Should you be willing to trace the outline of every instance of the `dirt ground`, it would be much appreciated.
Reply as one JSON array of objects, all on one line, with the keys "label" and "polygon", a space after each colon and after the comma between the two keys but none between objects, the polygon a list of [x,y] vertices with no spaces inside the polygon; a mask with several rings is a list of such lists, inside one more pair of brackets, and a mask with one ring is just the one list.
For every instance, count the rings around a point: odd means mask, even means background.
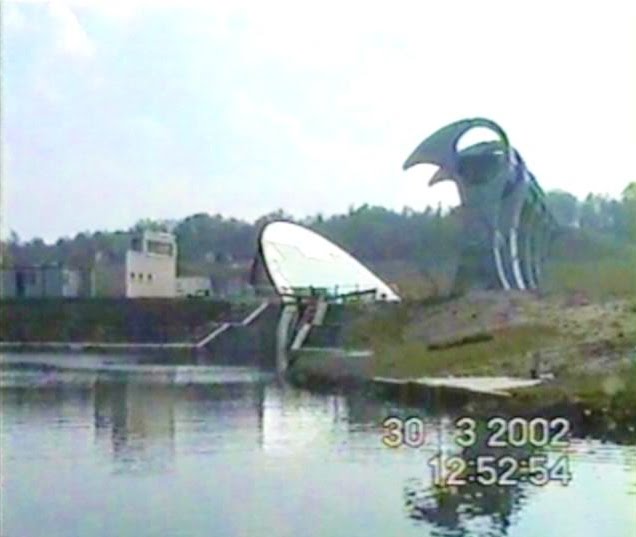
[{"label": "dirt ground", "polygon": [[[608,301],[603,303],[592,303],[582,292],[564,296],[542,297],[536,294],[517,292],[475,292],[449,302],[416,311],[403,332],[403,341],[426,343],[429,347],[450,346],[480,335],[504,337],[515,328],[536,328],[537,336],[535,356],[544,372],[560,372],[566,367],[569,373],[584,372],[588,373],[603,372],[620,367],[630,360],[636,360],[636,303],[630,299]],[[550,338],[544,337],[549,332]]]}]

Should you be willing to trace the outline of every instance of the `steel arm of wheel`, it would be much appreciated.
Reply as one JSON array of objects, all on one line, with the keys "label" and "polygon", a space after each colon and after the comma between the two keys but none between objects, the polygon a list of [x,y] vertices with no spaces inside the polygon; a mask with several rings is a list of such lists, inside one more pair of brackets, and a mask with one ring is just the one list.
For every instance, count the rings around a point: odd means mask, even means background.
[{"label": "steel arm of wheel", "polygon": [[[439,168],[430,180],[429,186],[448,179],[456,183],[461,201],[460,213],[463,219],[462,252],[458,273],[464,281],[468,277],[470,287],[514,289],[534,289],[538,287],[551,233],[555,227],[555,220],[547,208],[543,191],[517,151],[512,147],[504,130],[493,121],[483,118],[472,118],[450,124],[437,131],[420,143],[404,163],[404,170],[421,163],[436,164]],[[486,128],[494,133],[497,140],[475,144],[459,151],[457,142],[473,128]]]}]

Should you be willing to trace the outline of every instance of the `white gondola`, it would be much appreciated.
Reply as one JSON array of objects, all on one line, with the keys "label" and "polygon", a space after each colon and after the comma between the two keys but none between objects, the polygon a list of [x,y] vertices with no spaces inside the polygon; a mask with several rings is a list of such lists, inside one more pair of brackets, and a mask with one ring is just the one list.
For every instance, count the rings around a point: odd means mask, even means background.
[{"label": "white gondola", "polygon": [[287,301],[292,301],[297,297],[307,296],[313,293],[337,300],[346,296],[365,295],[373,300],[395,302],[401,300],[396,292],[370,270],[343,249],[319,234],[303,226],[288,221],[277,221],[267,224],[262,230],[259,242],[259,251],[263,267],[277,293]]}]

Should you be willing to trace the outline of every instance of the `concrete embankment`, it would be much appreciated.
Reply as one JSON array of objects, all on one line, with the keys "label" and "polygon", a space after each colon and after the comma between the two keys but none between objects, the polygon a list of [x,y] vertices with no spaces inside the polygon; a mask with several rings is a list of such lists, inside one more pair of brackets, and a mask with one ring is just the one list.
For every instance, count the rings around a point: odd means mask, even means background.
[{"label": "concrete embankment", "polygon": [[[411,400],[445,397],[452,402],[463,400],[469,405],[476,397],[507,400],[503,403],[519,412],[581,405],[588,412],[604,412],[617,422],[636,427],[636,303],[623,299],[594,303],[579,297],[540,297],[526,293],[503,293],[478,293],[436,304],[408,302],[389,308],[378,307],[358,311],[356,316],[339,329],[338,349],[302,349],[293,355],[288,376],[295,384],[310,388],[320,387],[339,388],[353,385]],[[465,377],[528,379],[539,377],[545,379],[540,385],[506,390],[512,396],[503,398],[500,394],[476,394],[461,388],[460,379]],[[352,352],[348,349],[367,349],[371,352]]]},{"label": "concrete embankment", "polygon": [[3,300],[0,304],[0,341],[29,342],[54,341],[61,342],[98,341],[110,342],[163,343],[196,339],[208,325],[238,318],[245,308],[235,308],[227,301],[151,299],[24,299],[20,300]]},{"label": "concrete embankment", "polygon": [[43,300],[14,300],[0,302],[0,349],[8,350],[31,351],[162,352],[193,352],[201,351],[236,355],[254,353],[264,354],[273,352],[273,337],[277,306],[263,302],[237,304],[224,301],[202,300],[144,299],[127,300],[121,299],[47,299]]}]

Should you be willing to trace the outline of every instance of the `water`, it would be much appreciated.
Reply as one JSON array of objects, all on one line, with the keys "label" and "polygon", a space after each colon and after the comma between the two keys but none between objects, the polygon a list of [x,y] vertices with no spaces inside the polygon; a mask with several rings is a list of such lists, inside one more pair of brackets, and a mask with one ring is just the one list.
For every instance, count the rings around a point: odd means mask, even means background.
[{"label": "water", "polygon": [[[444,495],[435,492],[427,460],[441,448],[452,453],[451,417],[420,408],[403,409],[389,402],[366,399],[361,396],[319,395],[282,386],[271,375],[251,368],[174,366],[160,367],[120,357],[5,355],[1,372],[2,416],[0,443],[2,450],[2,537],[109,536],[419,536],[636,536],[636,447],[575,438],[568,453],[573,480],[567,487],[555,481],[544,486],[483,487],[471,484]],[[389,449],[382,444],[382,420],[392,414],[420,416],[426,425],[426,442],[422,448]]]}]

